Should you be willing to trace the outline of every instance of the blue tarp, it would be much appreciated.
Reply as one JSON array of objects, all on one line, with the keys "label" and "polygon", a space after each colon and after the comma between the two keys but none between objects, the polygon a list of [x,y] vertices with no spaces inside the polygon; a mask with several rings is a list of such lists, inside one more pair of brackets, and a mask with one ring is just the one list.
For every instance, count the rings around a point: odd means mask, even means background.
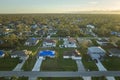
[{"label": "blue tarp", "polygon": [[0,55],[1,57],[4,53],[1,49],[0,51]]},{"label": "blue tarp", "polygon": [[54,57],[55,55],[55,51],[47,50],[43,51],[41,51],[39,52],[39,56],[43,56],[43,57],[47,56]]}]

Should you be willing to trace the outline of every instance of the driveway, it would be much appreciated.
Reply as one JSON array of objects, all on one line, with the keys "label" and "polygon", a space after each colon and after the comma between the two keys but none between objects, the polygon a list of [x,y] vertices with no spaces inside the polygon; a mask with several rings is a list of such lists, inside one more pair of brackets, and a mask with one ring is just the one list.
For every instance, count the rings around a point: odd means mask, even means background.
[{"label": "driveway", "polygon": [[[78,68],[78,72],[85,71],[85,69],[81,60],[77,59],[76,58],[76,63]],[[83,77],[85,76],[81,77],[85,80],[91,80],[91,77],[87,76],[89,77]]]},{"label": "driveway", "polygon": [[76,60],[77,65],[78,69],[78,73],[80,71],[85,71],[85,69],[81,60]]},{"label": "driveway", "polygon": [[33,71],[40,71],[40,68],[43,58],[38,58],[32,70]]},{"label": "driveway", "polygon": [[20,62],[13,70],[14,71],[21,71],[21,69],[25,62],[28,58],[28,56],[26,57],[19,58],[23,60],[21,64]]},{"label": "driveway", "polygon": [[[98,63],[96,63],[97,67],[98,67],[99,71],[107,71],[107,70],[98,59]],[[106,77],[107,80],[115,80],[115,78],[113,77]]]}]

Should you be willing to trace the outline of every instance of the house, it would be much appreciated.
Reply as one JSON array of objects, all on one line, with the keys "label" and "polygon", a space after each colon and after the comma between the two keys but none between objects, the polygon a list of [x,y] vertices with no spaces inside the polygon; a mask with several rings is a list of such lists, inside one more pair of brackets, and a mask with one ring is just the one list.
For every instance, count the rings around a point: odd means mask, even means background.
[{"label": "house", "polygon": [[113,56],[120,57],[120,50],[116,48],[112,48],[114,49],[111,49],[108,51],[112,57]]},{"label": "house", "polygon": [[64,41],[63,45],[66,47],[70,47],[75,48],[77,47],[76,42],[76,40],[75,39],[70,37],[69,35],[67,38],[63,39]]},{"label": "house", "polygon": [[38,44],[39,40],[36,38],[29,38],[25,43],[26,46],[36,46],[34,45]]},{"label": "house", "polygon": [[17,58],[15,57],[25,58],[29,56],[30,53],[31,55],[31,51],[24,50],[22,51],[13,51],[11,54],[11,58]]},{"label": "house", "polygon": [[43,29],[39,30],[38,29],[37,33],[40,37],[41,36],[45,35],[45,33]]},{"label": "house", "polygon": [[49,50],[43,50],[45,51],[40,51],[38,55],[40,57],[38,58],[43,58],[47,57],[54,58],[55,56],[55,51]]},{"label": "house", "polygon": [[100,59],[105,56],[106,51],[100,47],[95,47],[97,46],[93,47],[89,47],[88,50],[87,54],[91,56],[90,57],[94,60],[96,59]]},{"label": "house", "polygon": [[63,58],[66,59],[70,58],[75,59],[81,59],[81,57],[80,53],[76,50],[71,50],[73,51],[65,51],[63,54]]},{"label": "house", "polygon": [[56,45],[56,41],[51,39],[45,39],[43,42],[43,47],[55,47]]},{"label": "house", "polygon": [[0,50],[0,58],[4,57],[5,55],[4,51],[2,50]]},{"label": "house", "polygon": [[98,39],[96,42],[100,45],[107,45],[109,43],[108,39]]}]

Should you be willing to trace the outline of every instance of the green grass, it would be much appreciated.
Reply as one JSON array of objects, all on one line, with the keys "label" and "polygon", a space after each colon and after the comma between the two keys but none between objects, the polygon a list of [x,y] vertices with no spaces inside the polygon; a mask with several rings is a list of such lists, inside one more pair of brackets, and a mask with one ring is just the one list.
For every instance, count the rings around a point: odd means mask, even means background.
[{"label": "green grass", "polygon": [[19,62],[19,58],[12,58],[6,57],[8,58],[0,58],[0,71],[10,71],[14,69]]},{"label": "green grass", "polygon": [[94,61],[92,60],[91,59],[89,55],[87,55],[87,49],[85,48],[80,48],[78,49],[82,56],[82,61],[85,68],[87,71],[89,69],[91,71],[98,71],[98,69]]},{"label": "green grass", "polygon": [[100,46],[96,41],[96,39],[91,39],[92,42],[94,46]]},{"label": "green grass", "polygon": [[22,70],[27,71],[31,71],[34,66],[34,65],[36,61],[36,57],[32,56],[28,58],[22,68]]},{"label": "green grass", "polygon": [[75,61],[71,59],[66,59],[56,58],[52,59],[48,58],[47,59],[43,61],[41,67],[41,71],[77,71],[77,65]]},{"label": "green grass", "polygon": [[56,77],[54,78],[48,77],[44,78],[39,78],[36,80],[84,80],[82,78],[78,77],[73,78],[71,77],[61,77],[63,78]]},{"label": "green grass", "polygon": [[108,80],[103,76],[101,77],[92,77],[92,80]]},{"label": "green grass", "polygon": [[115,77],[115,80],[120,80],[120,77]]},{"label": "green grass", "polygon": [[82,55],[82,61],[85,68],[87,71],[89,69],[91,71],[98,71],[98,69],[95,63],[95,61],[91,60],[90,56],[86,55],[88,54],[83,54],[85,55]]},{"label": "green grass", "polygon": [[120,58],[118,57],[105,57],[105,59],[106,60],[102,61],[102,64],[108,69],[106,70],[114,71],[112,70],[116,71],[120,71]]},{"label": "green grass", "polygon": [[28,77],[23,77],[25,76],[21,77],[12,76],[11,78],[7,77],[0,77],[0,80],[28,80]]}]

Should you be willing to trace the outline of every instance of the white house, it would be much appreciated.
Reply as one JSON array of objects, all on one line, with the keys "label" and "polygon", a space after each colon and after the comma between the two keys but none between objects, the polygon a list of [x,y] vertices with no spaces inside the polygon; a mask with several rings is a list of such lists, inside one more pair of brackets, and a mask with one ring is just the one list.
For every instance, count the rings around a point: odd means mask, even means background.
[{"label": "white house", "polygon": [[64,44],[62,44],[66,47],[70,47],[75,48],[77,47],[76,42],[76,40],[75,39],[70,37],[69,35],[68,38],[64,39]]},{"label": "white house", "polygon": [[100,59],[104,56],[105,56],[106,51],[100,47],[89,47],[88,50],[87,54],[91,56],[90,57],[94,60],[95,59]]},{"label": "white house", "polygon": [[77,50],[72,50],[74,51],[65,51],[63,54],[63,58],[66,59],[70,58],[75,59],[81,59],[81,55],[80,54]]},{"label": "white house", "polygon": [[109,43],[108,39],[100,39],[96,41],[99,45],[105,45]]},{"label": "white house", "polygon": [[43,42],[43,47],[55,47],[56,45],[56,41],[51,39],[45,39]]}]

